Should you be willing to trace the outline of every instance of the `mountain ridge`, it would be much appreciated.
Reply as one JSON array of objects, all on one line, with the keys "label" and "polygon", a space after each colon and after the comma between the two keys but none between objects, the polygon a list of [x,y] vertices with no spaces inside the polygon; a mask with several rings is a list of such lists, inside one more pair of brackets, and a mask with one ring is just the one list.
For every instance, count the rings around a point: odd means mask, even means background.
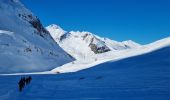
[{"label": "mountain ridge", "polygon": [[[136,43],[131,40],[120,42],[115,41],[107,38],[103,38],[96,35],[90,32],[86,31],[81,31],[83,32],[77,31],[72,31],[68,32],[64,30],[59,26],[54,24],[47,26],[46,28],[49,32],[53,38],[64,50],[77,59],[84,59],[85,57],[89,57],[94,55],[97,54],[104,53],[110,51],[114,51],[128,49],[137,48],[141,47],[141,45],[137,43]],[[85,50],[87,51],[84,51]]]}]

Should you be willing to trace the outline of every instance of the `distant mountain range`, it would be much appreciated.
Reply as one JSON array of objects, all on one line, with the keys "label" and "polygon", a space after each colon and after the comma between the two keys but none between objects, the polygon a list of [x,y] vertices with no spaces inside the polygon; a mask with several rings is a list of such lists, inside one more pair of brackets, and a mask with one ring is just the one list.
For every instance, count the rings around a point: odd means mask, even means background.
[{"label": "distant mountain range", "polygon": [[120,42],[115,41],[108,38],[102,38],[92,33],[84,31],[83,32],[75,31],[68,32],[62,29],[61,27],[54,24],[47,26],[46,28],[50,33],[53,38],[64,50],[77,59],[82,59],[87,58],[96,54],[104,53],[110,51],[116,51],[128,49],[132,49],[141,47],[141,45],[137,43],[136,43],[131,40]]}]

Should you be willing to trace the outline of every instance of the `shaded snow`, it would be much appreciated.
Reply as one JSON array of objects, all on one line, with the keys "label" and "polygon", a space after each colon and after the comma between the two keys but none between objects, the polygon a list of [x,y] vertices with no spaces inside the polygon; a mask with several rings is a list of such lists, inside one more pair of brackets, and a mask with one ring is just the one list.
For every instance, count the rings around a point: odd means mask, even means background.
[{"label": "shaded snow", "polygon": [[20,100],[18,99],[25,100],[40,100],[91,100],[95,99],[100,100],[114,100],[112,99],[119,100],[169,100],[170,96],[170,67],[170,47],[167,47],[160,49],[150,53],[121,60],[114,62],[108,62],[101,64],[89,69],[84,70],[74,73],[65,74],[49,75],[32,75],[33,80],[32,80],[31,84],[26,87],[22,93],[18,93],[17,83],[21,76],[0,76],[0,99],[3,100]]},{"label": "shaded snow", "polygon": [[0,18],[0,69],[0,73],[14,73],[42,71],[48,71],[52,69],[74,60],[74,59],[67,54],[64,50],[60,48],[52,38],[49,33],[49,32],[45,30],[40,21],[32,12],[25,8],[23,4],[18,0],[0,0],[0,13],[1,11]]}]

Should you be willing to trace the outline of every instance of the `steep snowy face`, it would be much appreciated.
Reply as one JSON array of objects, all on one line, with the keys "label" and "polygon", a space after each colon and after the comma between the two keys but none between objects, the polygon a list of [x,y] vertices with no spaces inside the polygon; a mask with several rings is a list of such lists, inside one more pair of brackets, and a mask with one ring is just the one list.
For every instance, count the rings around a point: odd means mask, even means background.
[{"label": "steep snowy face", "polygon": [[53,37],[55,40],[64,50],[77,59],[83,59],[93,56],[93,55],[102,53],[110,51],[110,49],[105,45],[104,41],[101,40],[96,37],[96,36],[89,32],[78,32],[80,31],[75,32],[73,31],[69,32],[63,31],[63,29],[57,27],[57,28],[51,26],[58,26],[56,25],[51,25],[47,27],[47,29]]},{"label": "steep snowy face", "polygon": [[[27,9],[17,0],[1,0],[0,3],[1,1],[0,8],[1,12],[0,19],[0,28],[5,30],[9,30],[14,32],[23,31],[27,31],[31,29],[31,30],[30,34],[32,31],[38,35],[39,35],[44,38],[50,38],[50,36],[46,30],[42,25],[39,19],[35,16]],[[24,29],[27,25],[28,28]]]},{"label": "steep snowy face", "polygon": [[77,41],[80,40],[78,41],[82,41],[86,43],[91,50],[91,52],[92,50],[94,54],[97,54],[107,52],[111,50],[105,45],[104,41],[101,40],[91,33],[89,32],[82,32],[76,31],[78,32],[71,31],[69,36],[74,38],[75,40],[77,37]]},{"label": "steep snowy face", "polygon": [[[65,31],[60,27],[54,24],[53,24],[51,25],[46,28],[51,34],[51,35],[55,41],[59,42],[59,41],[61,37],[62,36],[67,32]],[[57,34],[56,35],[56,33],[57,33]]]},{"label": "steep snowy face", "polygon": [[56,67],[69,62],[73,60],[73,58],[65,52],[58,46],[49,33],[43,26],[40,21],[32,12],[25,8],[23,4],[18,0],[0,0],[0,13],[1,11],[0,18],[0,69],[0,73],[7,73],[22,72],[43,71],[50,70]]},{"label": "steep snowy face", "polygon": [[50,33],[51,35],[60,46],[67,52],[71,55],[75,57],[77,59],[83,59],[91,57],[97,54],[106,53],[104,52],[113,51],[128,49],[136,48],[140,47],[140,45],[132,41],[120,42],[114,41],[107,38],[102,38],[93,34],[89,32],[82,32],[76,31],[67,32],[63,30],[63,29],[58,26],[53,24],[53,25],[48,26],[47,29]]}]

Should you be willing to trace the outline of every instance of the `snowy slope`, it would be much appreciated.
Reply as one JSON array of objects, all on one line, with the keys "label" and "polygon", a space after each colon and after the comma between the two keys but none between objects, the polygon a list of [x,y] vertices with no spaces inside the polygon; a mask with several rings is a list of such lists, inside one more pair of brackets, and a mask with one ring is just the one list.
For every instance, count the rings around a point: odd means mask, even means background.
[{"label": "snowy slope", "polygon": [[170,46],[170,37],[160,40],[157,41],[143,46],[139,48],[120,50],[122,51],[112,51],[105,53],[97,55],[94,56],[88,59],[80,60],[75,61],[67,64],[63,64],[65,65],[59,67],[52,70],[52,72],[56,73],[58,72],[62,73],[75,72],[86,69],[96,66],[96,65],[110,61],[114,61],[114,62],[119,60],[135,56],[140,55],[141,55],[155,51],[160,49],[166,47]]},{"label": "snowy slope", "polygon": [[116,51],[128,49],[134,49],[139,48],[143,45],[141,45],[131,40],[129,40],[121,42],[116,41],[106,38],[101,38],[112,51]]},{"label": "snowy slope", "polygon": [[114,62],[109,62],[101,64],[89,69],[84,70],[74,73],[65,74],[51,75],[32,75],[33,80],[32,80],[31,84],[25,87],[23,92],[19,94],[18,90],[17,83],[22,76],[0,76],[0,100],[31,100],[47,100],[169,100],[170,96],[170,65],[170,46],[166,46],[163,48],[150,53],[121,60]]},{"label": "snowy slope", "polygon": [[102,38],[93,34],[89,32],[84,31],[82,32],[76,31],[67,32],[63,30],[63,29],[58,26],[54,24],[51,24],[53,25],[49,25],[46,29],[50,32],[51,35],[58,44],[67,52],[78,60],[85,59],[87,58],[88,59],[94,56],[99,54],[108,52],[109,51],[115,51],[127,49],[137,48],[141,47],[141,45],[136,43],[132,41],[128,41],[120,42],[114,41],[107,38]]},{"label": "snowy slope", "polygon": [[0,73],[11,73],[22,72],[43,71],[50,70],[58,66],[62,65],[71,61],[73,61],[73,58],[72,58],[58,46],[52,38],[48,31],[43,27],[39,19],[31,12],[27,9],[24,6],[19,0],[0,0],[0,13],[1,11],[0,18],[0,69]]},{"label": "snowy slope", "polygon": [[[54,24],[51,25],[47,27],[47,28],[51,35],[54,39],[55,41],[59,42],[59,41],[61,37],[62,36],[67,32],[61,28],[61,27]],[[57,34],[56,35],[56,33],[57,33]]]}]

